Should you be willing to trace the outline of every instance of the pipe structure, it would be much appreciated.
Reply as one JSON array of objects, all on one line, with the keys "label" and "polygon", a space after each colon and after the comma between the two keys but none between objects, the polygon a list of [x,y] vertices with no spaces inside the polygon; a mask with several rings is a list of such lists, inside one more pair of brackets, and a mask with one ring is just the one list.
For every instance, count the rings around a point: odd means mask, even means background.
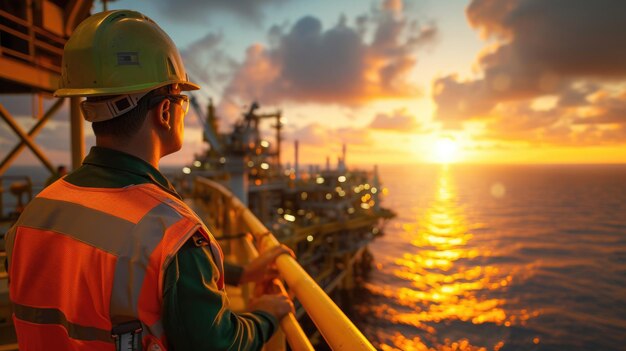
[{"label": "pipe structure", "polygon": [[295,180],[299,180],[299,141],[297,140],[295,140],[294,145],[294,150],[295,156],[294,154],[295,161],[294,159],[295,167],[294,165],[295,173]]}]

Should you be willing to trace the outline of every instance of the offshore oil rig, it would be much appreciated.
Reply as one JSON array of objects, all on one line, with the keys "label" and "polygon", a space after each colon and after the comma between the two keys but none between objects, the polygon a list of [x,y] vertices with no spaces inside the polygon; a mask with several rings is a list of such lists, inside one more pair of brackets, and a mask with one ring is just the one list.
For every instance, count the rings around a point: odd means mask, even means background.
[{"label": "offshore oil rig", "polygon": [[[197,155],[195,161],[172,176],[180,193],[205,222],[219,241],[228,260],[245,265],[261,251],[282,242],[296,251],[297,260],[282,256],[276,263],[286,287],[296,303],[297,313],[281,321],[282,333],[278,333],[266,348],[273,350],[312,350],[315,343],[334,350],[372,350],[371,345],[337,305],[367,271],[371,260],[367,246],[377,235],[381,235],[385,221],[393,216],[392,212],[381,207],[380,200],[383,191],[376,169],[370,172],[351,170],[346,166],[346,147],[335,168],[309,165],[305,171],[299,163],[298,146],[295,142],[294,166],[281,164],[281,112],[259,113],[259,106],[254,102],[229,133],[219,133],[214,109],[211,102],[204,113],[195,99],[191,101],[202,122],[207,151]],[[66,103],[64,99],[56,99],[46,112],[42,100],[56,90],[60,78],[63,47],[74,28],[92,12],[93,1],[69,0],[30,0],[22,1],[0,0],[0,94],[28,94],[32,96],[35,123],[28,132],[22,128],[15,117],[0,102],[0,116],[20,141],[0,161],[0,350],[17,350],[17,343],[12,327],[12,313],[8,295],[8,275],[4,268],[4,233],[33,196],[36,188],[28,176],[8,176],[4,175],[20,153],[27,147],[52,175],[57,170],[34,138]],[[72,168],[79,167],[84,156],[85,140],[78,98],[68,99]],[[252,295],[253,286],[227,289],[234,309],[244,309]],[[263,139],[260,126],[263,120],[274,120],[275,142]]]},{"label": "offshore oil rig", "polygon": [[[211,99],[204,114],[196,100],[192,98],[192,105],[203,126],[204,139],[208,147],[204,153],[197,154],[193,163],[183,168],[182,172],[171,177],[182,195],[189,199],[188,204],[212,225],[214,230],[219,233],[219,224],[212,215],[213,207],[199,196],[193,196],[209,179],[227,186],[273,234],[280,242],[290,247],[296,254],[298,261],[327,294],[341,306],[347,305],[357,281],[362,280],[371,267],[372,257],[367,247],[377,235],[382,235],[385,222],[394,216],[393,212],[381,206],[382,188],[376,167],[370,172],[359,170],[348,170],[346,163],[346,146],[333,169],[328,158],[324,168],[312,164],[302,170],[299,161],[299,143],[295,140],[293,165],[281,163],[282,122],[282,112],[259,113],[260,106],[255,102],[243,113],[230,132],[219,134],[218,121]],[[261,126],[264,120],[273,121],[274,135],[264,139]],[[296,315],[307,324],[305,310],[299,308]],[[320,336],[312,332],[314,342]]]}]

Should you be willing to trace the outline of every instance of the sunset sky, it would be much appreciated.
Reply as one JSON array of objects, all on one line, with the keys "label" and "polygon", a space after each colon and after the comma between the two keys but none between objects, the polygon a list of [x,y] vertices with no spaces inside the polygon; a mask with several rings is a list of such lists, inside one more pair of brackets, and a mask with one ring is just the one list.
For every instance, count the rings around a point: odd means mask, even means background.
[{"label": "sunset sky", "polygon": [[[454,161],[470,163],[626,163],[626,11],[626,0],[412,0],[360,1],[252,0],[241,1],[197,0],[122,0],[109,3],[109,9],[127,8],[137,10],[156,20],[177,43],[191,78],[204,88],[196,96],[204,103],[210,96],[218,107],[222,131],[230,130],[230,124],[251,101],[259,101],[264,112],[281,109],[287,119],[283,162],[293,162],[292,140],[299,139],[303,163],[323,163],[328,155],[333,161],[340,154],[342,142],[348,144],[348,163],[352,165]],[[55,161],[67,163],[67,117],[59,116],[38,139]],[[186,141],[181,153],[166,158],[163,164],[186,164],[193,161],[193,154],[203,148],[197,118],[191,112],[187,119]],[[31,115],[30,99],[2,97],[0,101],[15,115]],[[2,123],[0,142],[3,151],[14,145],[14,139]],[[19,163],[32,162],[32,157],[23,154]],[[94,141],[87,127],[88,145]],[[24,118],[24,125],[33,124],[32,118]]]}]

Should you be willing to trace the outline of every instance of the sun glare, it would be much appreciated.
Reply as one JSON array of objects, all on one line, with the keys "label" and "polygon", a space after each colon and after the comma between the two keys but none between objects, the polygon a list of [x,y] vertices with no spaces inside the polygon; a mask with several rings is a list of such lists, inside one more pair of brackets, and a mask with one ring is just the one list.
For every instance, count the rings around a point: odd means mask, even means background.
[{"label": "sun glare", "polygon": [[459,152],[459,146],[457,142],[453,139],[445,137],[447,138],[441,138],[436,141],[434,146],[434,150],[433,157],[432,161],[436,163],[453,163],[457,161]]}]

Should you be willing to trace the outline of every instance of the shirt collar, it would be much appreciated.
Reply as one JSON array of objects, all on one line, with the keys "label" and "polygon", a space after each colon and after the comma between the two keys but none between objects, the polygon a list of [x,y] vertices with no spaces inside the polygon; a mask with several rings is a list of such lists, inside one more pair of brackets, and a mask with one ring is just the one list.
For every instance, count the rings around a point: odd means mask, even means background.
[{"label": "shirt collar", "polygon": [[160,187],[166,191],[179,198],[181,197],[176,191],[174,187],[171,183],[160,171],[144,160],[133,155],[109,148],[93,146],[90,151],[83,161],[83,165],[90,165],[98,167],[102,167],[130,173],[145,179],[145,183],[152,183]]}]

